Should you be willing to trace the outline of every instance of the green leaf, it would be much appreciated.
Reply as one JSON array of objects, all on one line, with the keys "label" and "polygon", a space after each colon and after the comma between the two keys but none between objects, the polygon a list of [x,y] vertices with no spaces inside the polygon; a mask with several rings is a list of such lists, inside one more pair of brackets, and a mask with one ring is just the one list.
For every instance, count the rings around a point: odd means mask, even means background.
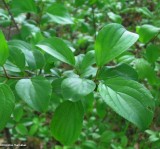
[{"label": "green leaf", "polygon": [[9,55],[9,53],[8,46],[2,31],[0,29],[0,42],[1,40],[0,47],[0,65],[2,66],[6,61]]},{"label": "green leaf", "polygon": [[59,3],[54,3],[47,9],[46,13],[46,17],[45,15],[44,20],[46,19],[47,23],[52,22],[54,22],[60,24],[72,24],[73,22],[69,14],[67,8],[66,10],[65,6]]},{"label": "green leaf", "polygon": [[94,90],[96,86],[94,82],[90,80],[86,79],[76,78],[66,78],[68,79],[64,79],[61,85],[62,89],[62,93],[65,99],[71,99],[69,100],[75,101],[82,97],[83,97],[94,91]]},{"label": "green leaf", "polygon": [[32,45],[26,42],[19,40],[11,40],[13,41],[9,41],[8,46],[9,44],[9,49],[15,48],[21,50],[24,54],[26,61],[30,69],[38,69],[42,68],[45,62],[44,61],[44,56],[39,50],[34,47],[32,47]]},{"label": "green leaf", "polygon": [[26,1],[20,0],[12,0],[11,2],[11,6],[12,10],[11,8],[12,12],[16,15],[19,15],[20,13],[31,12],[36,13],[37,12],[36,7],[34,0],[24,0]]},{"label": "green leaf", "polygon": [[116,14],[112,12],[109,12],[107,13],[109,18],[114,22],[116,23],[120,23],[121,25],[122,21],[122,17],[121,16]]},{"label": "green leaf", "polygon": [[4,64],[5,70],[6,68],[7,73],[15,72],[19,73],[17,72],[21,72],[22,71],[18,68],[16,68],[18,67],[9,61],[5,61],[7,62]]},{"label": "green leaf", "polygon": [[16,88],[17,93],[21,99],[22,99],[30,106],[34,109],[41,112],[45,112],[48,108],[51,95],[52,90],[51,85],[49,81],[42,77],[33,77],[35,78],[27,79],[22,79],[18,81],[15,88]]},{"label": "green leaf", "polygon": [[160,56],[160,47],[156,45],[152,44],[150,45],[146,48],[146,54],[147,60],[151,63],[155,63]]},{"label": "green leaf", "polygon": [[91,51],[87,52],[82,61],[82,67],[81,65],[82,68],[80,69],[84,70],[90,66],[94,64],[95,64],[95,51]]},{"label": "green leaf", "polygon": [[61,84],[63,80],[62,78],[59,78],[52,81],[52,89],[53,93],[60,97],[62,96]]},{"label": "green leaf", "polygon": [[125,52],[116,58],[117,63],[121,63],[120,64],[124,63],[128,64],[132,64],[133,60],[134,62],[135,56],[133,53],[126,51],[128,52]]},{"label": "green leaf", "polygon": [[100,99],[96,101],[96,113],[98,116],[99,117],[102,119],[105,117],[106,113],[106,106],[103,101],[104,100]]},{"label": "green leaf", "polygon": [[0,84],[0,130],[2,130],[5,126],[8,121],[9,120],[14,108],[15,104],[15,98],[12,91],[8,85],[4,84]]},{"label": "green leaf", "polygon": [[45,64],[45,59],[43,53],[42,55],[42,51],[41,53],[40,51],[35,49],[33,52],[32,52],[35,60],[36,68],[39,69],[43,68],[43,67]]},{"label": "green leaf", "polygon": [[153,17],[153,13],[146,7],[139,7],[135,10],[138,12],[143,14],[148,17],[152,18]]},{"label": "green leaf", "polygon": [[76,102],[66,101],[62,103],[61,103],[59,107],[56,110],[53,117],[51,124],[51,132],[55,139],[56,139],[62,143],[64,145],[70,145],[74,143],[78,138],[81,132],[83,120],[84,112],[83,106],[81,102],[81,101]]},{"label": "green leaf", "polygon": [[102,66],[108,62],[112,60],[116,57],[120,55],[120,54],[124,52],[129,48],[137,41],[138,37],[138,35],[134,33],[127,31],[122,25],[114,23],[111,23],[102,28],[98,34],[97,39],[96,37],[95,48],[96,62],[98,66]]},{"label": "green leaf", "polygon": [[97,145],[95,141],[91,140],[84,140],[86,141],[82,142],[82,148],[87,149],[93,149],[97,148]]},{"label": "green leaf", "polygon": [[16,122],[20,121],[20,120],[22,117],[24,112],[21,106],[21,105],[17,106],[16,106],[13,113],[14,118]]},{"label": "green leaf", "polygon": [[85,0],[77,1],[75,0],[74,2],[76,7],[79,7],[85,4],[86,1]]},{"label": "green leaf", "polygon": [[1,27],[6,27],[10,25],[11,21],[10,17],[8,15],[6,10],[4,9],[0,9],[0,19],[1,17],[0,22]]},{"label": "green leaf", "polygon": [[80,74],[81,72],[82,70],[83,72],[82,67],[82,62],[83,60],[85,55],[84,54],[80,54],[76,56],[75,59],[75,67],[78,73]]},{"label": "green leaf", "polygon": [[94,94],[92,93],[89,94],[83,98],[81,99],[85,112],[92,112],[94,104],[94,100],[95,102],[94,98]]},{"label": "green leaf", "polygon": [[154,100],[152,96],[148,90],[143,86],[137,82],[132,80],[128,80],[121,78],[112,78],[114,79],[110,79],[106,80],[104,84],[102,82],[99,86],[99,92],[103,100],[117,113],[121,116],[123,117],[137,126],[141,129],[146,129],[150,124],[152,120],[153,116],[153,112],[155,104]]},{"label": "green leaf", "polygon": [[37,47],[41,48],[42,50],[59,60],[68,64],[73,65],[75,64],[75,59],[73,54],[71,50],[70,49],[62,39],[55,37],[47,39],[46,39],[37,44]]},{"label": "green leaf", "polygon": [[27,135],[28,133],[28,131],[26,127],[22,124],[18,124],[15,128],[18,133],[22,135]]},{"label": "green leaf", "polygon": [[139,39],[142,43],[147,43],[152,39],[159,34],[160,30],[160,28],[150,25],[145,24],[147,25],[138,26],[136,27],[136,31],[139,35],[140,36]]},{"label": "green leaf", "polygon": [[154,70],[149,62],[142,58],[138,59],[135,59],[134,64],[135,62],[135,67],[138,73],[139,77],[139,79],[143,79],[147,78],[150,83],[155,84],[157,83],[156,74]]},{"label": "green leaf", "polygon": [[97,75],[97,79],[101,80],[105,80],[111,78],[118,77],[122,77],[128,79],[138,80],[138,75],[136,71],[137,70],[135,70],[130,66],[126,64],[121,63],[123,64],[120,65],[111,67],[102,67],[98,73]]},{"label": "green leaf", "polygon": [[97,72],[97,68],[93,67],[89,67],[85,69],[81,75],[82,78],[95,77]]},{"label": "green leaf", "polygon": [[102,143],[109,144],[112,140],[112,138],[113,140],[116,136],[115,132],[107,130],[103,132],[100,138],[100,140]]},{"label": "green leaf", "polygon": [[38,42],[43,39],[43,37],[41,33],[40,28],[35,25],[31,24],[27,22],[24,22],[22,25],[20,33],[21,33],[21,35],[22,39],[26,40],[30,40],[29,39],[34,42],[38,41]]},{"label": "green leaf", "polygon": [[37,131],[39,127],[39,125],[35,124],[33,125],[32,125],[29,131],[29,135],[33,136]]},{"label": "green leaf", "polygon": [[85,54],[81,54],[77,56],[76,57],[76,62],[75,67],[79,75],[80,73],[82,77],[83,76],[85,76],[83,74],[87,72],[90,67],[94,64],[95,64],[95,50],[94,52],[93,50],[88,52],[84,55]]},{"label": "green leaf", "polygon": [[11,48],[9,47],[10,54],[8,60],[14,64],[19,68],[22,70],[24,70],[25,66],[25,58],[24,54],[21,50],[14,47]]}]

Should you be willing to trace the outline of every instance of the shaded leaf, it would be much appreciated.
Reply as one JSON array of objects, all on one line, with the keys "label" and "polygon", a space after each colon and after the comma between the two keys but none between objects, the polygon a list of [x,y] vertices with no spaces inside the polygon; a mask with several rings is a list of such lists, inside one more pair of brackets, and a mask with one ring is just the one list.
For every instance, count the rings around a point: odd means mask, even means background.
[{"label": "shaded leaf", "polygon": [[97,75],[97,79],[104,80],[111,78],[118,77],[122,77],[128,79],[138,80],[138,75],[136,71],[137,70],[135,70],[130,66],[126,64],[121,64],[121,65],[110,67],[102,67],[98,73]]},{"label": "shaded leaf", "polygon": [[4,128],[8,121],[14,109],[15,103],[15,98],[12,91],[8,85],[4,84],[0,84],[0,130],[2,130]]},{"label": "shaded leaf", "polygon": [[33,77],[35,78],[27,79],[22,79],[18,81],[15,88],[16,88],[17,93],[20,97],[22,99],[30,106],[34,109],[41,112],[45,112],[48,108],[51,95],[52,90],[51,85],[49,81],[42,77]]},{"label": "shaded leaf", "polygon": [[34,0],[24,0],[26,1],[22,0],[12,0],[11,3],[11,8],[12,12],[16,15],[18,15],[22,13],[29,12],[36,13],[37,12],[36,7]]},{"label": "shaded leaf", "polygon": [[46,16],[44,16],[44,20],[47,20],[44,22],[54,22],[60,24],[72,24],[73,22],[70,15],[69,15],[68,11],[63,4],[58,3],[54,3],[47,9],[46,14]]},{"label": "shaded leaf", "polygon": [[160,28],[150,25],[146,24],[147,25],[138,26],[136,27],[136,31],[139,35],[140,36],[139,39],[141,42],[146,43],[147,43],[156,36],[157,36],[158,33],[159,35],[160,29]]},{"label": "shaded leaf", "polygon": [[81,101],[76,102],[66,101],[62,103],[61,103],[59,107],[56,110],[53,117],[51,124],[51,132],[55,139],[56,139],[62,143],[64,145],[70,145],[74,143],[77,139],[79,136],[81,132],[83,120],[84,112],[83,106],[81,102]]},{"label": "shaded leaf", "polygon": [[62,82],[62,86],[61,84],[62,90],[62,91],[64,98],[69,99],[75,101],[82,97],[87,95],[92,92],[93,92],[96,86],[94,82],[90,80],[86,79],[76,78],[66,78],[68,79],[64,79]]},{"label": "shaded leaf", "polygon": [[2,31],[0,29],[0,43],[1,41],[0,46],[0,65],[2,66],[6,61],[9,55],[9,53],[8,46]]}]

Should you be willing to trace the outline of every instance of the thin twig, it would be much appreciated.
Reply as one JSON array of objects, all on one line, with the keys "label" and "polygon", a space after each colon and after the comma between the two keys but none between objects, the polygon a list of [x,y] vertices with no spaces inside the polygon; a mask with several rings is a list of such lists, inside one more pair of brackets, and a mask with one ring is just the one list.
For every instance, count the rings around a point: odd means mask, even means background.
[{"label": "thin twig", "polygon": [[9,80],[10,77],[8,75],[6,70],[4,66],[2,67],[4,72],[4,73],[7,79],[8,78]]},{"label": "thin twig", "polygon": [[9,7],[5,1],[6,0],[2,0],[3,3],[9,14],[11,18],[11,19],[13,22],[18,32],[20,31],[18,26],[17,23],[16,23],[14,18],[9,8]]},{"label": "thin twig", "polygon": [[8,40],[10,39],[11,31],[12,26],[10,22],[10,24],[9,29],[7,37],[7,41]]},{"label": "thin twig", "polygon": [[43,74],[42,73],[42,69],[39,70],[39,75]]},{"label": "thin twig", "polygon": [[93,5],[92,8],[92,16],[93,22],[93,26],[95,33],[95,40],[96,38],[96,27],[97,29],[96,24],[95,13],[95,9]]},{"label": "thin twig", "polygon": [[4,77],[8,79],[18,79],[31,78],[27,76],[27,77],[13,76],[9,76],[7,72],[7,71],[3,65],[2,69],[3,67],[4,75],[6,76],[0,76],[0,77]]},{"label": "thin twig", "polygon": [[[14,76],[8,76],[7,80],[8,79],[27,79],[32,77],[24,76],[26,77]],[[6,78],[6,76],[0,75],[0,77]]]}]

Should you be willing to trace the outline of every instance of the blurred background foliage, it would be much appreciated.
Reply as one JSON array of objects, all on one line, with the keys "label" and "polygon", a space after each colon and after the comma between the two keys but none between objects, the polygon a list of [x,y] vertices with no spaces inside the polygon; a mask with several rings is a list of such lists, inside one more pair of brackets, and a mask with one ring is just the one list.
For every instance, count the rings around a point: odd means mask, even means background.
[{"label": "blurred background foliage", "polygon": [[[77,142],[72,146],[63,146],[53,139],[53,138],[48,130],[49,128],[48,124],[51,119],[51,114],[62,101],[60,93],[53,93],[49,110],[47,113],[39,113],[35,112],[21,101],[17,105],[10,121],[7,126],[9,128],[10,136],[13,142],[26,143],[29,148],[37,149],[40,148],[47,149],[51,148],[60,149],[111,149],[160,149],[160,110],[159,106],[160,82],[160,43],[159,39],[160,23],[160,0],[74,0],[5,0],[5,2],[0,0],[0,26],[8,40],[13,39],[19,39],[32,44],[36,44],[45,37],[51,37],[56,36],[65,40],[65,41],[74,52],[78,60],[85,53],[94,49],[94,41],[99,30],[105,25],[111,22],[113,22],[121,24],[131,31],[136,32],[140,35],[139,41],[129,51],[124,53],[107,65],[112,68],[113,65],[124,63],[133,66],[137,73],[135,78],[144,84],[152,93],[156,99],[156,108],[153,122],[149,129],[144,132],[140,130],[116,114],[108,107],[104,106],[103,101],[92,93],[85,97],[89,100],[84,100],[84,104],[86,108],[86,113],[81,134]],[[55,75],[74,75],[65,64],[61,65],[53,58],[46,54],[44,58],[48,61],[45,67],[45,72],[51,72]],[[85,71],[83,75],[89,76],[95,74],[95,70],[94,67]],[[62,78],[54,82],[52,87],[56,91],[59,89]],[[7,136],[4,131],[0,133],[0,141],[3,142]],[[16,68],[8,64],[7,68],[12,69],[13,73],[18,71]],[[119,73],[125,73],[122,68],[118,68]],[[16,81],[10,81],[11,86],[15,84]],[[115,75],[114,70],[110,75]],[[60,69],[55,67],[60,66]],[[12,62],[12,57],[10,59]]]}]

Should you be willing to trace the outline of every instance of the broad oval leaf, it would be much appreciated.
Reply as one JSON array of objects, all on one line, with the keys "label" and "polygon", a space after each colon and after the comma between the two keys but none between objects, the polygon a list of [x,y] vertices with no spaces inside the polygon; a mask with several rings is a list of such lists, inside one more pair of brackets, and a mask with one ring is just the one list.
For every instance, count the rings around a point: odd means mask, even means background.
[{"label": "broad oval leaf", "polygon": [[121,25],[122,21],[122,17],[121,16],[116,14],[112,12],[108,12],[107,14],[110,19],[114,22],[116,23],[120,23]]},{"label": "broad oval leaf", "polygon": [[150,25],[146,24],[145,25],[139,26],[136,27],[136,30],[140,37],[139,40],[144,43],[147,43],[156,36],[160,33],[160,28]]},{"label": "broad oval leaf", "polygon": [[146,52],[146,56],[147,60],[151,63],[155,63],[158,59],[160,56],[160,49],[159,45],[151,44],[148,46],[147,45]]},{"label": "broad oval leaf", "polygon": [[81,132],[83,121],[84,111],[83,106],[81,102],[81,101],[76,102],[66,101],[62,103],[61,103],[59,107],[56,110],[54,114],[53,118],[51,122],[51,132],[55,139],[56,139],[64,145],[70,145],[74,143],[77,139],[79,136]]},{"label": "broad oval leaf", "polygon": [[46,23],[50,22],[54,22],[60,24],[73,24],[73,22],[70,15],[69,14],[67,10],[63,4],[58,3],[54,3],[47,9],[46,14],[46,16],[44,16],[43,20],[48,22]]},{"label": "broad oval leaf", "polygon": [[25,56],[23,52],[19,49],[14,47],[10,48],[9,47],[10,54],[8,60],[14,64],[19,68],[22,70],[24,70],[25,66]]},{"label": "broad oval leaf", "polygon": [[82,74],[86,72],[88,68],[92,66],[92,65],[96,63],[95,60],[95,52],[96,51],[92,50],[88,52],[84,55],[85,54],[81,54],[77,56],[76,57],[76,62],[75,66],[77,71],[78,71],[78,73],[82,75]]},{"label": "broad oval leaf", "polygon": [[98,66],[102,66],[108,62],[112,60],[116,57],[118,56],[132,46],[137,40],[139,36],[137,34],[127,31],[122,25],[114,23],[113,23],[106,25],[98,34],[98,35],[96,39],[95,46],[95,50],[96,62]]},{"label": "broad oval leaf", "polygon": [[0,29],[0,43],[1,41],[0,46],[0,65],[2,66],[6,61],[9,55],[9,51],[8,46],[2,31]]},{"label": "broad oval leaf", "polygon": [[136,10],[138,13],[141,13],[147,17],[151,17],[150,18],[154,17],[152,12],[146,7],[137,7]]},{"label": "broad oval leaf", "polygon": [[18,14],[28,12],[36,13],[37,12],[36,5],[35,1],[33,0],[24,0],[26,1],[20,0],[12,0],[11,3],[11,9],[12,7],[11,11],[16,15],[20,15]]},{"label": "broad oval leaf", "polygon": [[27,79],[22,79],[18,81],[15,88],[16,88],[17,93],[21,99],[22,99],[30,106],[34,109],[41,112],[45,112],[47,110],[49,103],[51,95],[52,89],[50,82],[46,79],[42,77],[33,77],[35,78]]},{"label": "broad oval leaf", "polygon": [[138,58],[140,59],[135,59],[134,61],[134,65],[139,77],[139,79],[145,79],[147,78],[149,83],[154,84],[158,83],[157,82],[156,72],[155,72],[153,67],[152,66],[149,62],[142,58]]},{"label": "broad oval leaf", "polygon": [[80,69],[84,70],[90,66],[94,64],[95,64],[95,51],[91,51],[87,52],[82,61],[82,67],[81,65],[82,68]]},{"label": "broad oval leaf", "polygon": [[15,131],[16,130],[18,134],[20,134],[24,136],[28,135],[28,131],[25,125],[20,123],[21,124],[19,124],[15,127]]},{"label": "broad oval leaf", "polygon": [[16,122],[19,122],[23,116],[24,112],[21,106],[21,104],[17,105],[16,106],[14,109],[13,113],[13,117]]},{"label": "broad oval leaf", "polygon": [[71,50],[70,49],[62,39],[55,37],[51,37],[53,38],[45,39],[37,44],[37,47],[41,48],[42,50],[59,60],[63,62],[67,63],[71,65],[74,65],[75,63],[75,59],[73,54]]},{"label": "broad oval leaf", "polygon": [[12,91],[8,85],[4,84],[0,84],[0,130],[2,130],[5,126],[9,119],[14,109],[15,103],[15,98]]},{"label": "broad oval leaf", "polygon": [[94,91],[94,90],[96,86],[94,82],[90,80],[86,79],[76,78],[66,78],[68,79],[64,79],[61,85],[62,89],[62,93],[65,99],[71,99],[69,100],[75,101],[82,97],[83,97]]},{"label": "broad oval leaf", "polygon": [[[143,86],[137,82],[132,80],[128,80],[121,78],[112,78],[114,79],[110,79],[106,80],[104,84],[102,82],[99,86],[99,92],[103,100],[117,113],[121,116],[123,117],[137,126],[141,129],[146,129],[150,124],[152,120],[153,116],[153,112],[155,104],[152,96],[148,90]],[[146,116],[147,114],[147,118]]]},{"label": "broad oval leaf", "polygon": [[123,63],[120,65],[109,67],[105,66],[101,68],[97,74],[97,79],[101,80],[105,80],[110,78],[121,77],[128,79],[137,80],[138,80],[138,75],[136,71],[137,70],[135,70],[130,66],[124,63]]},{"label": "broad oval leaf", "polygon": [[13,40],[8,42],[9,48],[10,49],[14,48],[14,49],[16,48],[22,51],[23,52],[27,63],[30,69],[38,69],[42,68],[45,62],[44,57],[44,56],[39,50],[34,47],[32,47],[32,45],[26,42],[19,40]]}]

